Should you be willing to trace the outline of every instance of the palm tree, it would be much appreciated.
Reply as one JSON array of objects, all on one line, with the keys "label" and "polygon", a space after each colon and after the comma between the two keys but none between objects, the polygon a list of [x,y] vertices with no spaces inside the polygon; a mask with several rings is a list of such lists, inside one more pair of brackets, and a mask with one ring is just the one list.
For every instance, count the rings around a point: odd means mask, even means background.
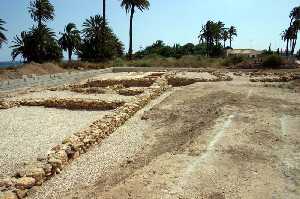
[{"label": "palm tree", "polygon": [[21,31],[20,38],[17,34],[14,38],[13,43],[14,44],[10,47],[13,48],[11,55],[13,60],[15,60],[18,55],[21,55],[24,60],[24,62],[27,61],[28,56],[32,53],[29,53],[29,47],[28,44],[30,43],[26,41],[29,39],[29,38],[26,31],[23,31],[22,33]]},{"label": "palm tree", "polygon": [[295,20],[292,25],[291,28],[291,53],[293,56],[297,42],[298,37],[298,33],[300,30],[300,20]]},{"label": "palm tree", "polygon": [[3,26],[5,24],[5,20],[4,22],[1,18],[0,21],[0,49],[2,47],[2,43],[4,43],[7,39],[3,32],[3,31],[7,31],[6,30]]},{"label": "palm tree", "polygon": [[38,28],[39,26],[40,28],[44,21],[45,22],[49,20],[53,20],[54,18],[54,6],[48,1],[50,0],[34,0],[30,2],[29,11],[30,14],[32,19],[36,22],[38,23]]},{"label": "palm tree", "polygon": [[121,0],[121,7],[125,8],[126,12],[129,13],[130,11],[130,24],[129,37],[130,35],[129,44],[129,50],[128,55],[129,53],[129,58],[131,61],[132,57],[132,51],[133,53],[132,42],[133,32],[132,28],[133,24],[133,16],[135,12],[135,8],[137,8],[141,11],[146,10],[144,9],[149,9],[150,5],[149,1],[147,0]]},{"label": "palm tree", "polygon": [[289,54],[289,45],[292,38],[292,33],[293,35],[292,30],[292,29],[290,26],[289,28],[282,32],[281,37],[282,35],[282,39],[286,42],[286,56],[290,55]]},{"label": "palm tree", "polygon": [[[102,16],[97,15],[95,16],[91,16],[90,18],[86,19],[83,25],[82,35],[83,37],[81,44],[78,50],[78,55],[82,60],[97,61],[103,61],[103,58],[109,59],[115,56],[121,56],[123,53],[123,45],[116,36],[108,25],[104,21]],[[102,46],[102,37],[104,31],[105,37],[105,47],[104,52]],[[102,31],[103,26],[104,27],[106,28]],[[105,27],[103,24],[105,23]]]},{"label": "palm tree", "polygon": [[219,45],[219,41],[221,40],[222,36],[222,31],[224,28],[225,24],[223,22],[219,21],[216,23],[214,23],[214,27],[213,30],[214,28],[214,33],[215,41],[216,45]]},{"label": "palm tree", "polygon": [[300,6],[293,8],[293,10],[291,12],[289,18],[290,16],[291,21],[290,22],[290,26],[292,26],[293,22],[293,21],[298,20],[300,20]]},{"label": "palm tree", "polygon": [[225,49],[226,47],[226,41],[228,40],[229,36],[228,29],[226,28],[225,27],[222,31],[223,46]]},{"label": "palm tree", "polygon": [[44,25],[40,27],[33,27],[27,32],[25,31],[21,32],[21,35],[14,38],[13,45],[10,47],[13,49],[11,55],[14,60],[20,54],[24,59],[24,61],[30,62],[32,61],[40,63],[47,61],[60,60],[62,57],[62,51],[55,37],[55,33],[49,28]]},{"label": "palm tree", "polygon": [[230,48],[232,48],[232,41],[234,36],[237,36],[237,31],[236,27],[232,26],[231,26],[228,31],[230,43]]},{"label": "palm tree", "polygon": [[65,28],[64,33],[60,33],[62,34],[62,36],[59,40],[59,43],[62,49],[66,51],[68,51],[68,57],[70,63],[72,59],[72,55],[75,49],[77,49],[80,43],[81,38],[80,37],[80,31],[76,29],[76,25],[73,23],[69,23]]}]

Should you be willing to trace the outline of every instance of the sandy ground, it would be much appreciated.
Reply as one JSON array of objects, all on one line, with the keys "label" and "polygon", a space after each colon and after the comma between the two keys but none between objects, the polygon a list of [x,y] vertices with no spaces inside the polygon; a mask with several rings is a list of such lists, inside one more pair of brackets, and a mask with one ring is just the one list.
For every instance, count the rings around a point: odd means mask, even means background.
[{"label": "sandy ground", "polygon": [[42,187],[34,188],[29,195],[29,198],[145,198],[178,198],[182,199],[199,198],[219,199],[230,198],[262,198],[279,199],[284,198],[295,199],[300,197],[300,96],[298,87],[280,88],[276,85],[267,87],[261,83],[250,83],[247,77],[235,77],[233,82],[199,83],[184,87],[173,89],[154,101],[144,109],[139,112],[101,144],[82,156],[59,175],[48,181]]},{"label": "sandy ground", "polygon": [[0,145],[0,177],[2,176],[13,175],[17,168],[21,166],[23,162],[36,160],[37,157],[44,157],[51,148],[61,142],[66,136],[74,134],[76,132],[88,127],[92,122],[100,118],[110,112],[104,111],[73,111],[60,109],[37,107],[15,107],[7,110],[0,110],[0,136],[1,140]]}]

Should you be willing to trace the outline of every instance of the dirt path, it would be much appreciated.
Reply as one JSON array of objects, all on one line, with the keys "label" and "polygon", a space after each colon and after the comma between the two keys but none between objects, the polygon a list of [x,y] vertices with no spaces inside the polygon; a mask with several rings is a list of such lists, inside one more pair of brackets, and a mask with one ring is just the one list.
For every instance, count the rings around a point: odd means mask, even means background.
[{"label": "dirt path", "polygon": [[[56,183],[47,182],[42,188],[32,195],[37,198],[177,198],[209,198],[213,199],[234,198],[295,198],[299,198],[300,192],[300,93],[294,93],[287,89],[269,88],[248,83],[241,78],[237,78],[234,82],[222,83],[199,83],[176,89],[168,97],[145,112],[138,114],[122,127],[131,129],[130,134],[142,136],[138,145],[133,145],[134,150],[121,152],[122,158],[109,157],[114,159],[114,164],[106,164],[105,172],[101,171],[94,180],[84,184],[77,179],[73,187],[66,189],[53,188]],[[111,138],[102,146],[96,147],[92,153],[96,153],[103,147],[111,146],[111,151],[115,148],[113,139]],[[130,143],[132,136],[123,137],[125,143]],[[105,164],[105,158],[93,163],[98,165]],[[58,177],[68,181],[68,176],[63,173]],[[117,137],[124,135],[117,132],[111,135]],[[63,181],[53,180],[58,184]],[[79,167],[77,173],[84,169]],[[128,148],[132,147],[128,144]]]}]

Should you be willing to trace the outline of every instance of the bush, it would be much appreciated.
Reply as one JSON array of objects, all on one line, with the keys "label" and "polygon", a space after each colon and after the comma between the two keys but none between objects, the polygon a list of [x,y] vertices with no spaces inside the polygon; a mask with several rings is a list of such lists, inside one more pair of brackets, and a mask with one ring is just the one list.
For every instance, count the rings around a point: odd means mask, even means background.
[{"label": "bush", "polygon": [[245,61],[246,59],[245,57],[241,56],[230,56],[232,57],[228,57],[223,61],[222,65],[226,66],[235,65],[236,65]]},{"label": "bush", "polygon": [[297,59],[300,59],[300,50],[299,50],[296,55]]},{"label": "bush", "polygon": [[268,56],[263,62],[263,66],[265,67],[274,68],[281,67],[279,66],[283,65],[283,61],[282,57],[281,57],[277,55],[272,55]]},{"label": "bush", "polygon": [[126,66],[126,64],[122,58],[116,58],[113,62],[113,67],[122,67]]}]

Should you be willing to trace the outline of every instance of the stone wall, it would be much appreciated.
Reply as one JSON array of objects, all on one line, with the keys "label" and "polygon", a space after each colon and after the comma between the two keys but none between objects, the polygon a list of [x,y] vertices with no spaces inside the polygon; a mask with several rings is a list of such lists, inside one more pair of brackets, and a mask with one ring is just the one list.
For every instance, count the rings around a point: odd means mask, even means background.
[{"label": "stone wall", "polygon": [[61,108],[73,110],[83,110],[81,109],[90,110],[112,110],[117,108],[125,104],[125,102],[119,101],[105,101],[101,100],[81,99],[65,99],[54,98],[50,99],[31,99],[12,101],[4,101],[0,102],[0,109],[8,109],[17,106],[43,106],[49,108]]},{"label": "stone wall", "polygon": [[78,132],[64,139],[62,143],[52,148],[48,153],[45,158],[40,158],[34,162],[26,163],[23,168],[16,172],[15,176],[0,179],[0,198],[22,198],[26,197],[28,190],[35,186],[39,186],[49,179],[53,176],[60,173],[63,169],[82,154],[86,153],[92,145],[99,144],[108,136],[127,121],[131,117],[138,111],[145,106],[148,102],[162,94],[169,86],[165,77],[160,77],[150,87],[148,91],[138,96],[134,102],[125,103],[124,105],[117,108],[113,115],[108,115],[101,119],[94,122],[90,126],[90,127],[80,132]]},{"label": "stone wall", "polygon": [[259,73],[254,73],[250,74],[250,81],[253,82],[288,82],[297,79],[297,76],[293,73],[269,73],[257,72]]}]

